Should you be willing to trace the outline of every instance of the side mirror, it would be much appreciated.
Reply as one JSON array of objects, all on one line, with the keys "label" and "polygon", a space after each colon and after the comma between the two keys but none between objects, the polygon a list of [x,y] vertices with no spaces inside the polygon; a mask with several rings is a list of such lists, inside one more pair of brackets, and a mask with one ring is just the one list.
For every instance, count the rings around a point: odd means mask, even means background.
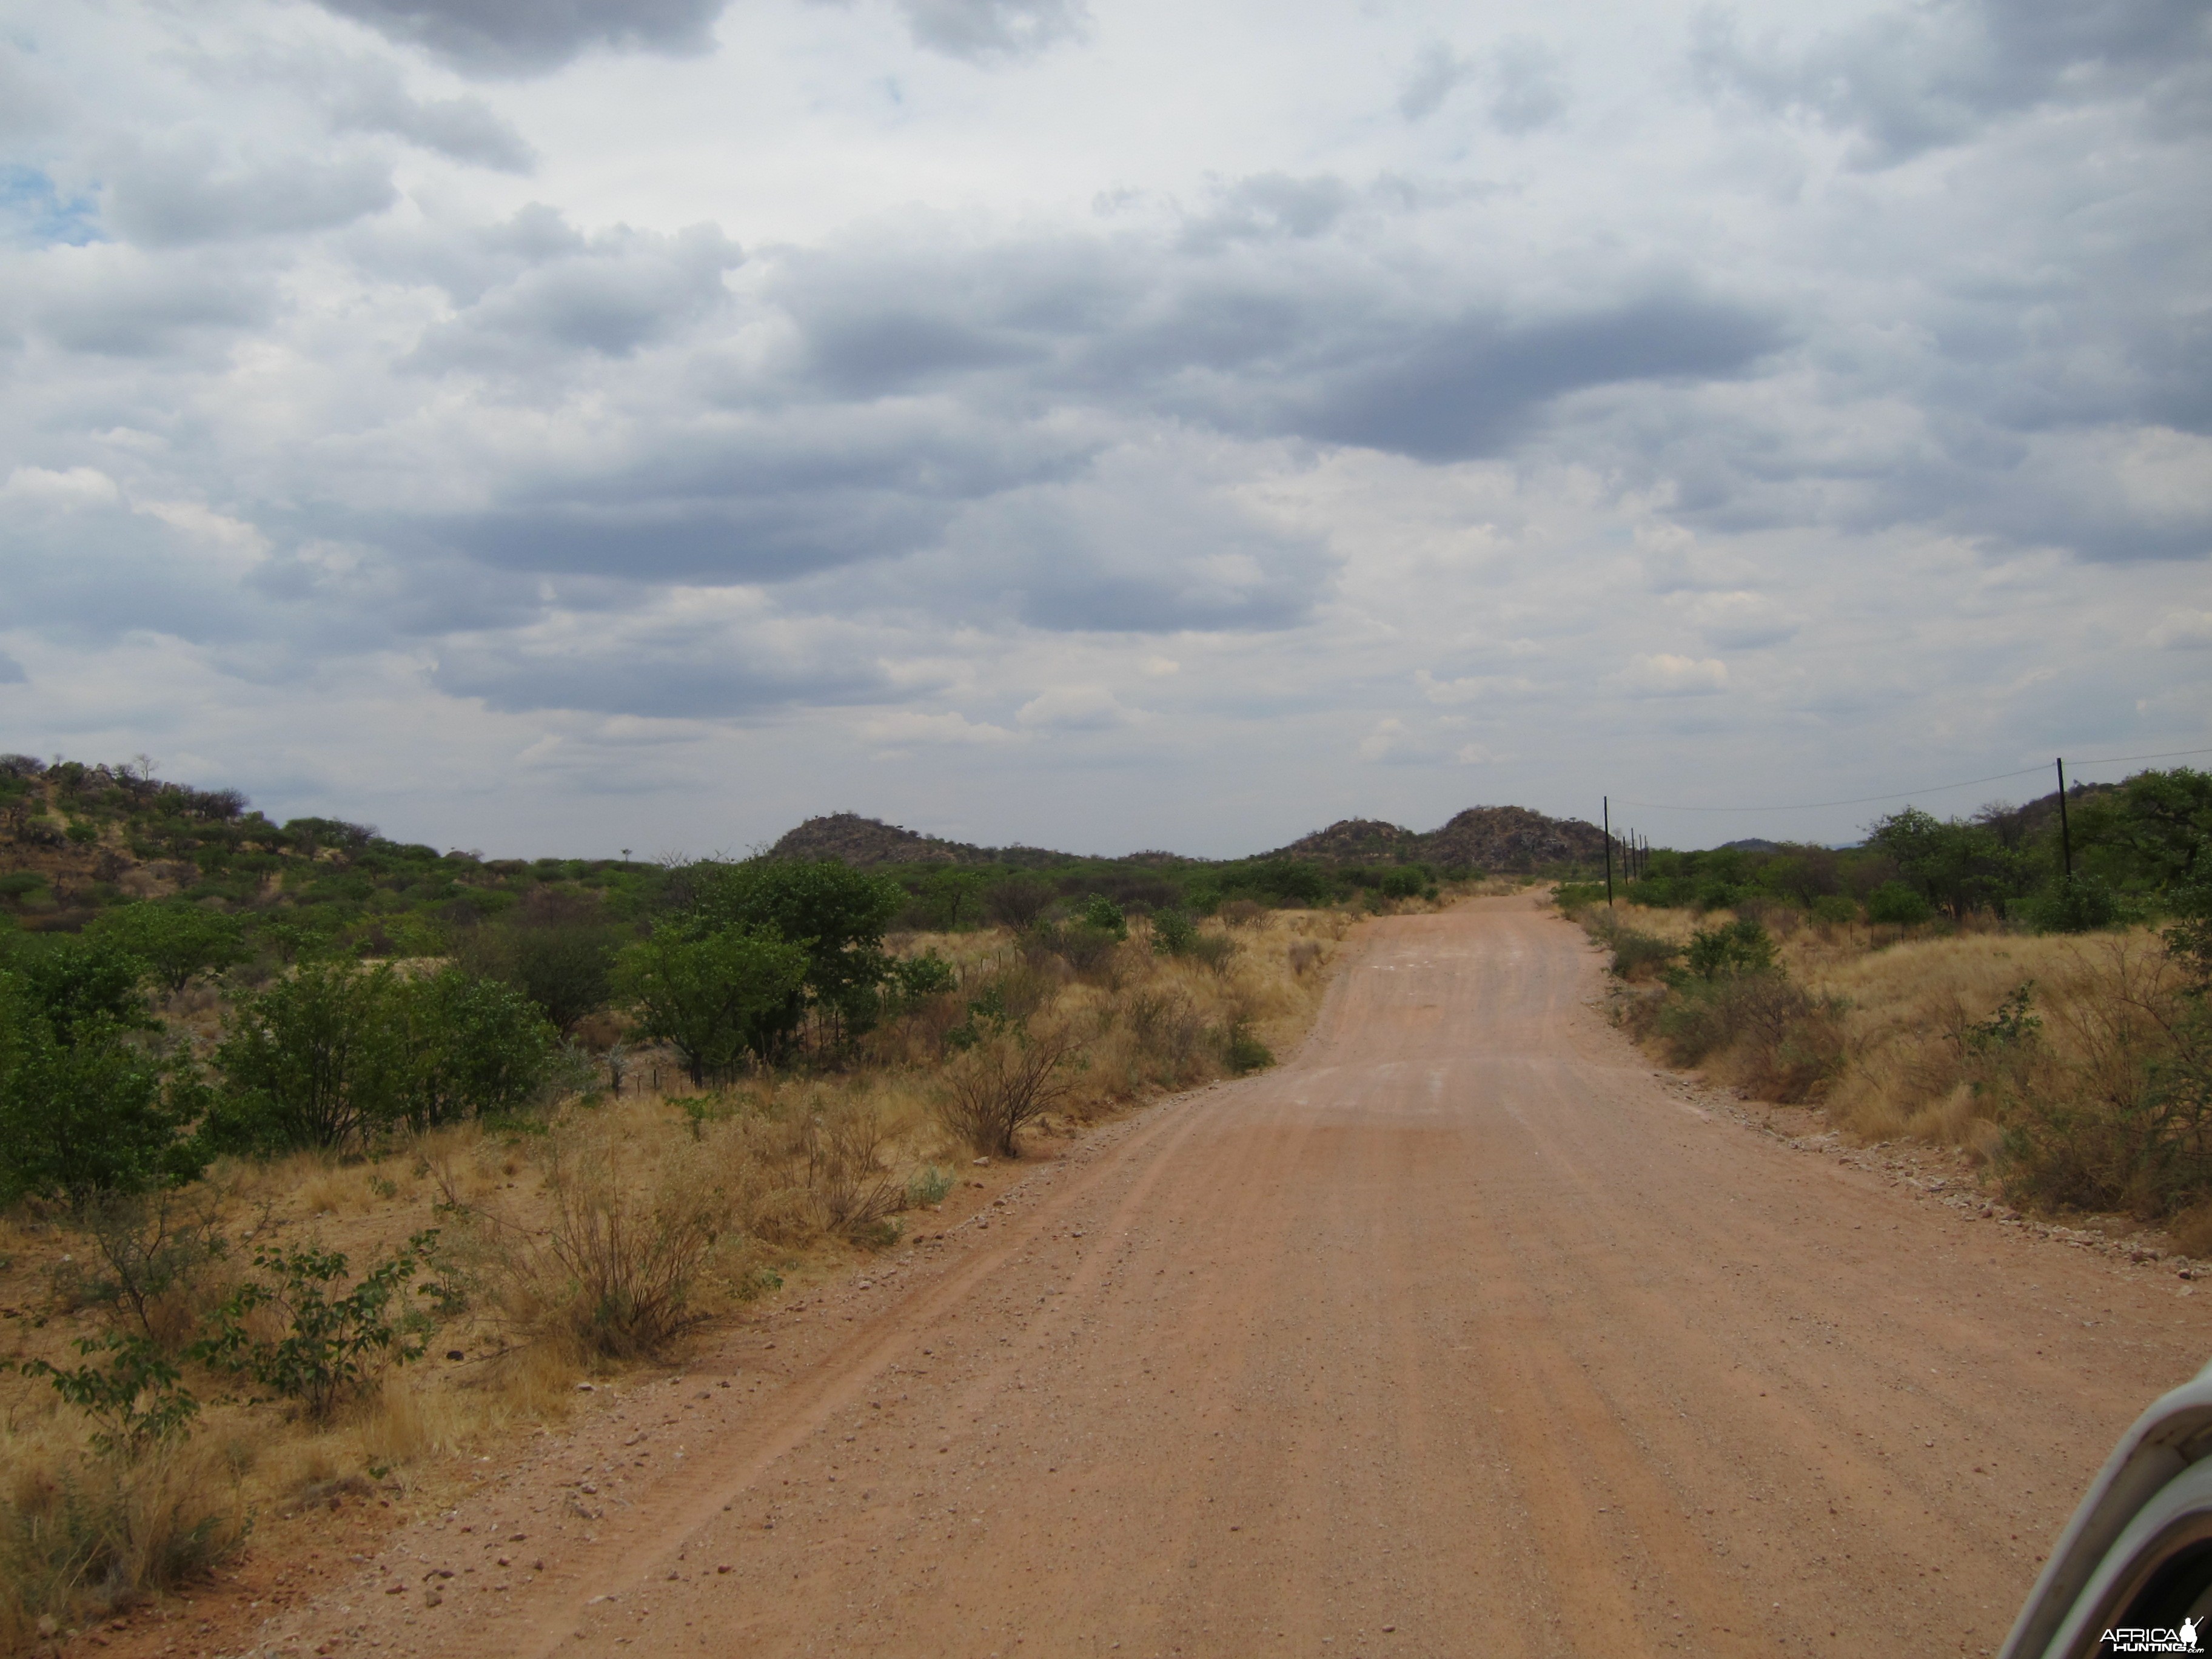
[{"label": "side mirror", "polygon": [[2000,1659],[2092,1659],[2108,1654],[2212,1654],[2212,1365],[2154,1403],[2124,1435],[2089,1489],[2032,1591],[2001,1653]]}]

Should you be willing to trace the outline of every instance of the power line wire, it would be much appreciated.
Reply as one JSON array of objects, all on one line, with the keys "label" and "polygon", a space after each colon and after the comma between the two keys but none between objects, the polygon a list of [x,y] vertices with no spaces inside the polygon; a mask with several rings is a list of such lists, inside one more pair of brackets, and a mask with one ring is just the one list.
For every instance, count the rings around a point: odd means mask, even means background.
[{"label": "power line wire", "polygon": [[[2003,774],[1873,796],[1812,803],[1750,806],[1689,806],[1626,800],[1620,804],[1645,810],[1698,813],[1739,813],[1794,811],[1879,803],[2040,774],[2048,769],[2043,765]],[[2077,768],[2212,754],[2212,747],[2145,755],[2094,758],[2073,763]]]}]

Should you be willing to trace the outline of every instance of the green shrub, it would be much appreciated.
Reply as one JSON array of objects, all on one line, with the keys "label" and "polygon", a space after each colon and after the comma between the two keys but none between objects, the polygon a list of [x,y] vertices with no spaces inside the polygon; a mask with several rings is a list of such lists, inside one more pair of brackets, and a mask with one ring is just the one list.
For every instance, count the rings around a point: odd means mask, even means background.
[{"label": "green shrub", "polygon": [[809,971],[806,949],[771,934],[751,933],[735,927],[702,936],[690,936],[678,924],[656,926],[651,938],[623,951],[616,976],[619,991],[640,1012],[644,1034],[672,1042],[696,1087],[704,1085],[709,1075],[726,1076],[749,1051],[766,1060],[776,1057],[788,1038],[791,1000],[799,994]]},{"label": "green shrub", "polygon": [[1860,912],[1859,903],[1845,894],[1825,894],[1815,896],[1809,903],[1809,913],[1816,921],[1831,925],[1847,925],[1857,921]]},{"label": "green shrub", "polygon": [[909,1176],[906,1191],[907,1202],[910,1207],[928,1207],[942,1202],[951,1188],[955,1179],[951,1170],[931,1164],[916,1170]]},{"label": "green shrub", "polygon": [[606,1006],[612,994],[614,966],[623,938],[622,930],[598,921],[557,918],[538,921],[482,927],[463,939],[458,955],[464,966],[482,975],[503,981],[530,999],[562,1036],[569,1036],[582,1019]]},{"label": "green shrub", "polygon": [[910,1009],[935,996],[949,994],[957,988],[957,977],[951,964],[933,949],[919,956],[902,959],[893,963],[889,999],[895,1012]]},{"label": "green shrub", "polygon": [[1624,926],[1614,927],[1601,936],[1613,947],[1609,971],[1624,981],[1643,977],[1668,964],[1682,955],[1681,947],[1657,936]]},{"label": "green shrub", "polygon": [[[415,1283],[438,1235],[432,1230],[414,1236],[407,1248],[361,1276],[348,1290],[336,1289],[348,1279],[348,1258],[341,1253],[310,1246],[258,1250],[253,1266],[268,1277],[245,1281],[216,1310],[211,1334],[192,1346],[192,1355],[214,1369],[248,1376],[257,1383],[300,1402],[313,1419],[325,1421],[340,1402],[368,1388],[387,1366],[409,1363],[422,1355],[429,1319],[421,1310],[392,1307]],[[282,1336],[258,1337],[248,1329],[249,1316],[265,1307],[283,1322]]]},{"label": "green shrub", "polygon": [[1079,916],[1081,926],[1112,935],[1116,943],[1126,940],[1127,934],[1126,917],[1121,906],[1105,894],[1093,894],[1086,900]]},{"label": "green shrub", "polygon": [[2094,875],[2082,874],[2054,882],[2015,904],[2019,918],[2039,933],[2082,933],[2118,927],[2136,919],[2132,908],[2112,886]]},{"label": "green shrub", "polygon": [[1840,1069],[1844,1055],[1838,1003],[1817,1000],[1777,972],[1705,980],[1684,977],[1640,1018],[1658,1037],[1672,1064],[1689,1066],[1725,1056],[1741,1083],[1763,1097],[1787,1103],[1809,1099]]},{"label": "green shrub", "polygon": [[1274,1065],[1275,1057],[1270,1049],[1252,1033],[1245,1022],[1240,1020],[1232,1024],[1228,1031],[1224,1048],[1224,1061],[1232,1073],[1241,1076]]},{"label": "green shrub", "polygon": [[398,1107],[402,1119],[414,1130],[522,1109],[535,1101],[554,1069],[556,1032],[537,1003],[512,986],[452,969],[398,984],[394,1005],[404,1028]]},{"label": "green shrub", "polygon": [[161,1444],[186,1435],[199,1408],[198,1401],[180,1386],[182,1374],[152,1342],[142,1336],[111,1333],[76,1341],[78,1355],[88,1359],[98,1352],[111,1356],[106,1363],[64,1370],[36,1358],[22,1365],[24,1375],[47,1376],[62,1398],[93,1419],[92,1445],[100,1455],[134,1462]]},{"label": "green shrub", "polygon": [[137,1192],[192,1178],[204,1167],[205,1158],[185,1132],[201,1109],[201,1097],[188,1068],[167,1065],[149,1046],[137,960],[73,941],[0,973],[0,1202],[30,1194],[62,1198],[80,1207],[101,1194]]},{"label": "green shrub", "polygon": [[1694,933],[1684,953],[1688,972],[1708,981],[1774,972],[1776,965],[1774,940],[1757,921],[1746,917]]},{"label": "green shrub", "polygon": [[134,902],[103,913],[86,929],[87,937],[112,942],[118,949],[143,963],[155,983],[172,993],[180,990],[198,974],[219,970],[245,959],[244,928],[234,917],[184,902]]},{"label": "green shrub", "polygon": [[1152,920],[1152,947],[1157,954],[1176,956],[1188,954],[1201,934],[1195,922],[1187,913],[1170,908],[1156,913]]},{"label": "green shrub", "polygon": [[1885,925],[1917,926],[1924,924],[1935,919],[1936,909],[1919,891],[1900,881],[1892,880],[1883,883],[1867,896],[1866,908],[1869,921]]},{"label": "green shrub", "polygon": [[1399,866],[1382,871],[1376,884],[1384,896],[1395,899],[1407,899],[1415,897],[1433,888],[1426,870],[1415,866]]},{"label": "green shrub", "polygon": [[780,1061],[797,1042],[810,1010],[818,1014],[826,1039],[835,1043],[868,1030],[881,1011],[880,989],[891,975],[892,963],[882,948],[884,932],[908,899],[896,881],[851,868],[836,860],[804,861],[762,858],[737,864],[702,863],[678,873],[692,896],[674,925],[694,939],[736,934],[763,940],[788,941],[804,962],[799,980],[775,1006],[754,1008],[747,1013],[748,1047],[765,1059]]}]

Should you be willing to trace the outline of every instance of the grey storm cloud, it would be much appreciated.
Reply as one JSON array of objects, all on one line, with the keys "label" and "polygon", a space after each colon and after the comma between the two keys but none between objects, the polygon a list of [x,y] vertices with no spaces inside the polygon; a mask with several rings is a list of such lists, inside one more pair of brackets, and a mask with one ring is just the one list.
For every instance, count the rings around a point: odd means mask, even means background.
[{"label": "grey storm cloud", "polygon": [[1875,13],[1793,52],[1769,39],[1747,42],[1734,13],[1716,9],[1703,16],[1692,63],[1708,82],[1778,110],[1801,110],[1862,136],[1863,163],[1884,167],[1969,137],[1993,120],[2055,99],[2070,102],[2150,88],[2158,104],[2194,125],[2212,115],[2206,52],[2212,48],[2212,12],[2196,0],[1938,0],[1930,3]]},{"label": "grey storm cloud", "polygon": [[595,46],[684,55],[708,52],[726,0],[319,0],[326,9],[363,23],[397,42],[419,46],[459,70],[478,74],[508,76],[550,72]]},{"label": "grey storm cloud", "polygon": [[[1280,253],[1261,262],[1208,259],[1223,239],[1181,237],[1182,259],[1122,242],[927,254],[917,264],[881,247],[848,263],[812,255],[774,289],[801,331],[805,368],[831,396],[866,398],[956,384],[1006,387],[1008,398],[1078,391],[1111,407],[1203,421],[1224,430],[1303,436],[1434,459],[1498,453],[1528,431],[1547,404],[1567,393],[1613,383],[1733,378],[1787,343],[1790,331],[1773,308],[1674,283],[1550,315],[1498,302],[1439,317],[1382,262],[1347,264],[1334,252],[1309,270]],[[1254,214],[1256,203],[1306,216],[1284,234],[1314,236],[1334,222],[1350,192],[1338,182],[1276,178],[1226,192],[1231,213]]]},{"label": "grey storm cloud", "polygon": [[456,161],[509,173],[527,173],[536,163],[536,153],[517,130],[482,100],[472,96],[421,100],[407,94],[394,76],[373,82],[335,100],[335,125],[343,129],[388,133]]},{"label": "grey storm cloud", "polygon": [[513,275],[483,289],[452,319],[427,331],[414,356],[424,368],[507,368],[526,371],[574,350],[623,357],[720,313],[729,301],[723,275],[744,262],[744,252],[713,225],[697,225],[671,235],[621,227],[596,236],[562,235],[541,223],[539,245],[522,248]]}]

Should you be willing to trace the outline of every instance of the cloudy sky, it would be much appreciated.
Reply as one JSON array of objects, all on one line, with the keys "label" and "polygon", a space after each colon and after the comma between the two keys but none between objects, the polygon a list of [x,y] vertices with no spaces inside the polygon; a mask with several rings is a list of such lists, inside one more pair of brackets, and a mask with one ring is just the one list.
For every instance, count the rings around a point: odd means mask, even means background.
[{"label": "cloudy sky", "polygon": [[[1795,805],[1987,776],[2048,761],[2212,746],[2212,13],[2198,0],[1457,6],[1407,0],[7,0],[0,39],[0,749],[156,762],[164,776],[245,787],[271,814],[338,813],[407,838],[502,853],[741,850],[817,811],[850,808],[949,836],[1098,851],[1252,852],[1349,814],[1431,827],[1466,805],[1512,801],[1594,819],[1600,796],[1671,805]],[[1663,843],[1765,833],[1848,839],[1878,805],[1782,813],[1623,812]],[[2031,778],[1923,796],[1942,811],[2033,792]]]}]

